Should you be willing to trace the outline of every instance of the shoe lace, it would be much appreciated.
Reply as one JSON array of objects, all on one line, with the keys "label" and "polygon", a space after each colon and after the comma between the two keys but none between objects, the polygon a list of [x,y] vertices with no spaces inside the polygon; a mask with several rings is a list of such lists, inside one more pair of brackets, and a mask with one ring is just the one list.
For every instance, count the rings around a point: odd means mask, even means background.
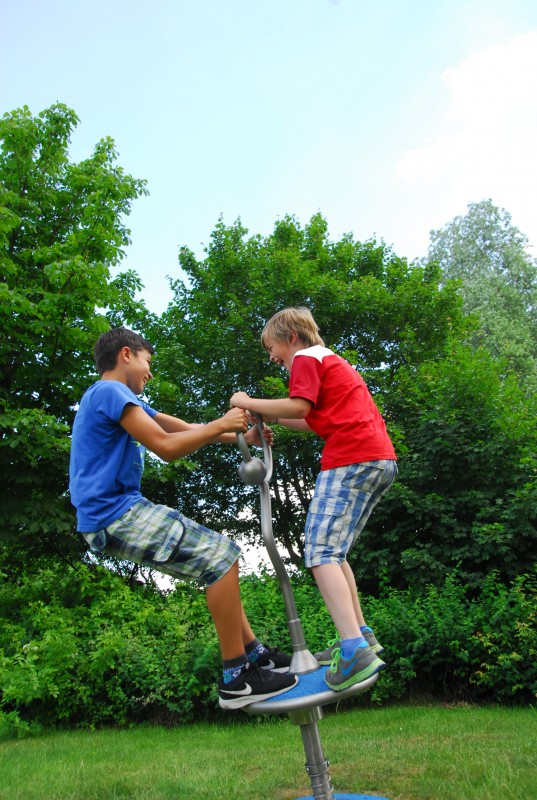
[{"label": "shoe lace", "polygon": [[284,654],[276,648],[269,647],[265,646],[265,651],[267,651],[263,653],[263,657],[267,656],[269,657],[273,655],[275,656],[282,655]]},{"label": "shoe lace", "polygon": [[249,676],[253,679],[258,679],[261,683],[265,683],[269,682],[273,674],[270,670],[264,670],[255,662],[249,662],[248,667],[248,672]]},{"label": "shoe lace", "polygon": [[333,673],[337,672],[338,667],[341,656],[341,649],[342,648],[338,647],[333,649],[331,654],[332,656],[332,660],[329,669],[329,671]]},{"label": "shoe lace", "polygon": [[331,652],[332,658],[334,658],[336,653],[336,649],[339,652],[341,644],[339,637],[336,637],[329,641],[328,642],[328,648],[331,648]]}]

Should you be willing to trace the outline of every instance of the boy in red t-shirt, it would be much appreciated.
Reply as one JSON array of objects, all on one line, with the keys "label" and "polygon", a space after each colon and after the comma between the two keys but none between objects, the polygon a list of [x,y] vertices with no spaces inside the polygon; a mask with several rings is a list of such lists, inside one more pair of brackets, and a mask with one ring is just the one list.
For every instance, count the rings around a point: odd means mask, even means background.
[{"label": "boy in red t-shirt", "polygon": [[311,569],[339,635],[328,649],[315,655],[321,664],[331,664],[325,679],[331,690],[341,690],[366,679],[386,666],[379,656],[383,649],[363,617],[354,576],[347,560],[347,554],[364,527],[375,505],[391,485],[397,474],[396,456],[383,420],[361,376],[349,363],[325,347],[315,320],[307,308],[300,307],[281,310],[266,323],[261,340],[272,362],[284,367],[290,372],[289,397],[285,399],[250,398],[245,392],[236,392],[231,399],[231,405],[249,410],[295,430],[315,432],[324,439],[320,471],[308,512],[305,530],[305,564]]}]

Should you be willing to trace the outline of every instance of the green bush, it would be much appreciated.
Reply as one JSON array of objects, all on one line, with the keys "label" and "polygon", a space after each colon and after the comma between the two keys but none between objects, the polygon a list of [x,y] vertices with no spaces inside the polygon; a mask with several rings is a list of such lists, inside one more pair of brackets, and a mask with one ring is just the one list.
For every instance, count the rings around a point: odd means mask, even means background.
[{"label": "green bush", "polygon": [[[144,721],[172,724],[222,715],[217,703],[216,680],[221,665],[218,644],[203,593],[183,583],[165,596],[147,587],[130,588],[121,577],[101,567],[81,565],[43,569],[14,581],[0,575],[0,735],[25,735],[36,726],[60,724],[94,726],[113,723],[123,725]],[[464,583],[452,573],[441,587],[430,587],[420,595],[407,590],[385,590],[381,598],[362,598],[366,615],[386,649],[387,670],[363,702],[385,702],[425,693],[438,698],[525,704],[537,698],[537,579],[534,574],[522,576],[506,586],[490,575],[478,595],[470,595]],[[284,648],[290,648],[283,598],[276,579],[270,573],[242,579],[243,601],[254,630],[262,641]],[[296,574],[291,580],[307,643],[313,652],[324,647],[335,631],[311,577]]]},{"label": "green bush", "polygon": [[140,589],[133,591],[117,576],[101,568],[92,569],[80,564],[61,575],[51,568],[16,584],[3,581],[0,592],[0,622],[2,707],[7,712],[17,711],[24,718],[46,723],[59,722],[94,724],[116,722],[120,724],[147,719],[191,719],[203,713],[208,690],[212,685],[216,667],[217,645],[202,594],[184,586],[167,597]]}]

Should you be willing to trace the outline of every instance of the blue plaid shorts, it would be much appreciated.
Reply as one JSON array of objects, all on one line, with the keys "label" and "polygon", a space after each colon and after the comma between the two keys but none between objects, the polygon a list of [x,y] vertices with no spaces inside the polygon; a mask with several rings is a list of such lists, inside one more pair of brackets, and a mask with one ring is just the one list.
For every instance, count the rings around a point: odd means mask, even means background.
[{"label": "blue plaid shorts", "polygon": [[156,505],[143,498],[129,509],[124,515],[101,531],[82,534],[92,549],[120,559],[134,562],[151,568],[180,580],[194,581],[201,586],[210,586],[225,575],[238,558],[240,547],[227,537],[189,519],[176,510],[163,505]]},{"label": "blue plaid shorts", "polygon": [[307,568],[330,563],[339,564],[346,560],[347,554],[363,529],[375,506],[382,496],[391,486],[397,474],[397,465],[395,460],[369,461],[322,471],[318,476],[313,497],[310,504],[305,527],[305,563]]}]

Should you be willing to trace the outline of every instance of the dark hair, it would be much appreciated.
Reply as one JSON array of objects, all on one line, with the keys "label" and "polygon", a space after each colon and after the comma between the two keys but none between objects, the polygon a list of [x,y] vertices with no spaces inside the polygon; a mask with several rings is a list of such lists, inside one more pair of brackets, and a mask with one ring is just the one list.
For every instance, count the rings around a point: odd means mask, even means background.
[{"label": "dark hair", "polygon": [[115,369],[117,362],[117,357],[120,350],[126,346],[136,353],[141,350],[145,350],[152,354],[154,353],[154,347],[143,337],[124,327],[110,329],[101,335],[94,346],[94,357],[98,373],[101,375],[106,371]]}]

